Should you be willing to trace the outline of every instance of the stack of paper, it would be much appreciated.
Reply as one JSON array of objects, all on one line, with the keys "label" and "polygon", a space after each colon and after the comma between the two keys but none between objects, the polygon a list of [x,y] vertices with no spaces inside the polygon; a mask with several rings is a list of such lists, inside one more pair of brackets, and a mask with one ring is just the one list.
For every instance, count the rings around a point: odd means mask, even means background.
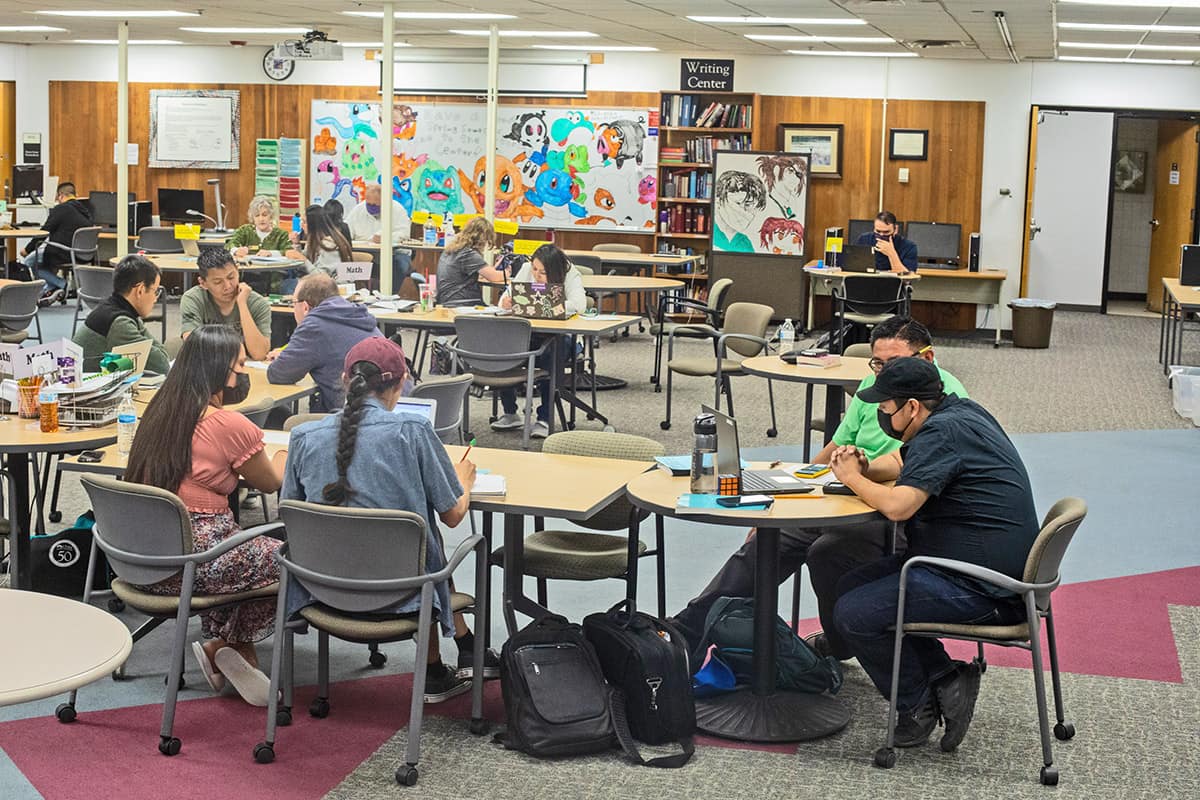
[{"label": "stack of paper", "polygon": [[491,496],[502,497],[506,495],[506,481],[504,476],[490,473],[477,473],[471,492],[471,497],[489,497]]}]

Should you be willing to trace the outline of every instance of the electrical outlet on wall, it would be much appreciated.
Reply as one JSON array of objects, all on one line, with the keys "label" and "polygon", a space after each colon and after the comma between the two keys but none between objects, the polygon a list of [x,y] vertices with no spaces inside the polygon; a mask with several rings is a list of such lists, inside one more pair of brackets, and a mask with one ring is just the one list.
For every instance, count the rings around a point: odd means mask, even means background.
[{"label": "electrical outlet on wall", "polygon": [[898,171],[898,179],[900,183],[909,183],[909,168],[905,167],[901,167]]}]

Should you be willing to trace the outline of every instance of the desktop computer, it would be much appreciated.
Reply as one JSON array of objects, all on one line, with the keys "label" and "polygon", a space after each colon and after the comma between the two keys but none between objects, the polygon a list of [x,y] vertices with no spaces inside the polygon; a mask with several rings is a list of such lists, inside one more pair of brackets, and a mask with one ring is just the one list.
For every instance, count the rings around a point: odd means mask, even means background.
[{"label": "desktop computer", "polygon": [[36,202],[43,194],[44,182],[44,165],[13,165],[12,170],[12,191],[14,200],[18,202],[25,200]]},{"label": "desktop computer", "polygon": [[970,271],[977,272],[980,270],[980,256],[981,238],[980,233],[976,232],[971,234],[970,233],[968,255],[968,266]]}]

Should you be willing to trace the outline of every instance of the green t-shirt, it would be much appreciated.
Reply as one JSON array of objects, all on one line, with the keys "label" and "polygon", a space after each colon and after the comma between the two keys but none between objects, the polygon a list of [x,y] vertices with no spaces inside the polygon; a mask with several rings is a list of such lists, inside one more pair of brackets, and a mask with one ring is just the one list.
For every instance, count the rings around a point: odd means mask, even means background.
[{"label": "green t-shirt", "polygon": [[[181,326],[181,334],[186,334],[203,325],[212,324],[221,324],[230,326],[242,333],[241,319],[236,304],[232,312],[227,316],[222,314],[207,290],[199,286],[193,286],[184,293],[180,300]],[[271,307],[269,302],[257,292],[251,291],[247,298],[247,305],[257,327],[261,334],[269,339],[271,332]]]},{"label": "green t-shirt", "polygon": [[726,252],[739,252],[754,253],[754,246],[750,239],[743,233],[739,232],[734,234],[732,238],[726,236],[719,226],[714,226],[714,236],[713,240],[714,248]]},{"label": "green t-shirt", "polygon": [[[854,445],[865,451],[870,461],[900,448],[902,442],[886,435],[879,426],[877,416],[878,404],[866,403],[857,397],[857,392],[874,384],[876,375],[870,374],[860,383],[841,423],[834,434],[832,441],[838,445]],[[948,394],[954,394],[963,399],[969,399],[965,389],[959,380],[938,366],[939,373],[944,385],[944,391]]]}]

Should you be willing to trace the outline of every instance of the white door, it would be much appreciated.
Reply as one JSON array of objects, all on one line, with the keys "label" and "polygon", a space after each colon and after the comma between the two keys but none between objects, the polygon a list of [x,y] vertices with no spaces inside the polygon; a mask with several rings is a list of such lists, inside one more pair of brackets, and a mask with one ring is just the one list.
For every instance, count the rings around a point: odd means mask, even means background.
[{"label": "white door", "polygon": [[1059,112],[1042,110],[1037,135],[1036,171],[1029,229],[1030,237],[1027,296],[1062,303],[1100,308],[1102,300],[1112,161],[1114,115],[1110,112]]}]

